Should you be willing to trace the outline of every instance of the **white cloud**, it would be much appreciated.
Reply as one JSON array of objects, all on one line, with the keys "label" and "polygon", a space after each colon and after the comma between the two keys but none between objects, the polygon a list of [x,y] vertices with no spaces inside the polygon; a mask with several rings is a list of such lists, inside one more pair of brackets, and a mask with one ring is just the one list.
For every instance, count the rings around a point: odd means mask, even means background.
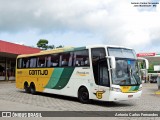
[{"label": "white cloud", "polygon": [[[155,8],[145,8],[141,9],[134,7],[131,3],[132,0],[33,0],[14,0],[14,2],[10,2],[10,0],[0,0],[0,32],[1,34],[5,32],[9,35],[13,37],[15,33],[15,38],[21,38],[23,37],[16,37],[21,33],[24,35],[32,34],[33,37],[37,42],[40,37],[46,37],[49,39],[63,39],[61,44],[69,42],[64,40],[66,39],[71,41],[68,44],[80,45],[77,43],[70,40],[77,40],[85,45],[85,41],[82,40],[86,38],[86,44],[95,44],[99,43],[120,45],[132,47],[138,50],[143,50],[147,49],[154,48],[153,46],[159,44],[160,34],[160,4]],[[27,32],[29,31],[34,31],[34,33]],[[25,41],[26,37],[27,36],[23,36]],[[45,36],[49,35],[50,37]],[[28,41],[23,42],[27,43]],[[55,34],[58,33],[58,35]],[[156,44],[153,43],[156,42]]]}]

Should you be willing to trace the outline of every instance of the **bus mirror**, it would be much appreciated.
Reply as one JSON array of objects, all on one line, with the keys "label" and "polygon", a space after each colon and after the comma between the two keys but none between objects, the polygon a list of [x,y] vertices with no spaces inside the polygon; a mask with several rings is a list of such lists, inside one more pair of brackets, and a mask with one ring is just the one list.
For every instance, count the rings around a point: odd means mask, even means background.
[{"label": "bus mirror", "polygon": [[147,59],[138,57],[138,62],[142,62],[142,65],[143,63],[145,67],[141,69],[149,69],[149,63]]},{"label": "bus mirror", "polygon": [[111,67],[111,69],[115,69],[116,67],[116,61],[114,56],[106,56],[107,59],[110,59]]}]

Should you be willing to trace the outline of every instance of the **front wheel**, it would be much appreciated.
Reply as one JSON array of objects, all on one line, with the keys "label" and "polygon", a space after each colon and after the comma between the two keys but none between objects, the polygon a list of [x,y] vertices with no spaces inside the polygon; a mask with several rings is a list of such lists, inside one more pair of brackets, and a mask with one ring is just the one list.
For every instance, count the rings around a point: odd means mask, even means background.
[{"label": "front wheel", "polygon": [[89,94],[87,88],[83,87],[79,89],[78,94],[78,98],[80,102],[85,103],[85,104],[90,102],[89,98]]}]

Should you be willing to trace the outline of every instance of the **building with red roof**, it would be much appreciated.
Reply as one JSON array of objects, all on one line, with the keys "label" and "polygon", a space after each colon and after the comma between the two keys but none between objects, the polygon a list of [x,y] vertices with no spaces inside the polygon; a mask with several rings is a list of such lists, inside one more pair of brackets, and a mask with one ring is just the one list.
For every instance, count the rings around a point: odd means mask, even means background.
[{"label": "building with red roof", "polygon": [[15,71],[16,61],[16,57],[21,54],[29,54],[36,53],[40,52],[40,49],[27,46],[23,45],[21,45],[5,41],[1,40],[0,41],[0,80],[15,80]]}]

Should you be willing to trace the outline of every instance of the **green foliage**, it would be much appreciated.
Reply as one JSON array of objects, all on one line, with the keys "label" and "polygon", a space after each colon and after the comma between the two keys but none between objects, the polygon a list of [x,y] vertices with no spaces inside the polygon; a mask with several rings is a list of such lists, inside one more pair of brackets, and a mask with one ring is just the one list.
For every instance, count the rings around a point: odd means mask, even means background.
[{"label": "green foliage", "polygon": [[60,45],[55,48],[63,48],[65,46]]},{"label": "green foliage", "polygon": [[54,45],[48,45],[49,41],[48,43],[48,40],[44,39],[40,39],[37,43],[37,47],[43,50],[52,49],[59,48],[63,48],[65,46],[60,45],[57,47]]},{"label": "green foliage", "polygon": [[47,50],[48,48],[48,40],[44,39],[40,39],[37,43],[37,47],[43,50]]},{"label": "green foliage", "polygon": [[53,45],[48,45],[48,49],[55,49],[55,46]]}]

